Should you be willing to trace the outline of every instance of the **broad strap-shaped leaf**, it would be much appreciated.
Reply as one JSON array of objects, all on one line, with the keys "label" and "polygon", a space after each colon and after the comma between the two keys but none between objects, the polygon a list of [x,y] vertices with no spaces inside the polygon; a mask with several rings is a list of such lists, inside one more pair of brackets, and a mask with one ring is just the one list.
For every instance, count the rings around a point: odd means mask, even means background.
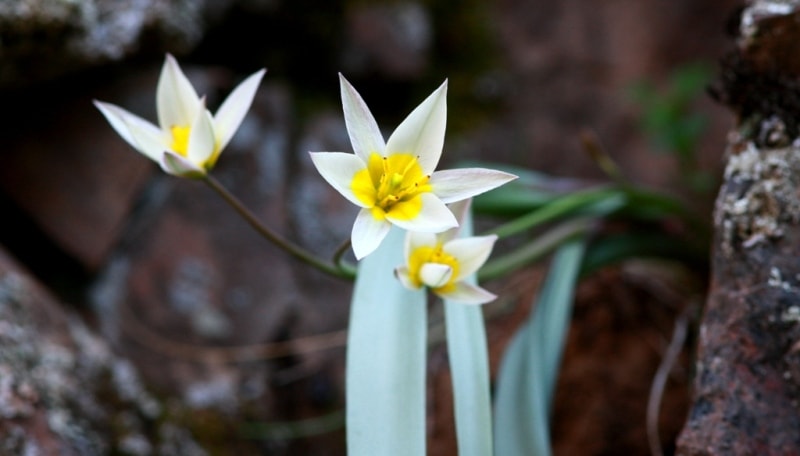
[{"label": "broad strap-shaped leaf", "polygon": [[423,456],[425,452],[425,389],[427,322],[426,296],[424,290],[408,290],[393,275],[394,268],[403,262],[404,231],[393,227],[380,247],[360,262],[353,295],[349,327],[346,368],[347,444],[349,456]]},{"label": "broad strap-shaped leaf", "polygon": [[497,431],[496,454],[506,456],[548,456],[552,454],[549,433],[549,417],[561,356],[570,318],[575,287],[585,248],[585,240],[576,238],[562,245],[556,253],[546,280],[540,292],[538,301],[528,320],[518,331],[507,348],[501,364],[497,382],[495,413],[495,427]]},{"label": "broad strap-shaped leaf", "polygon": [[[482,307],[445,300],[445,318],[448,353],[450,363],[453,387],[457,442],[460,456],[491,456],[493,443],[490,386],[490,375],[487,342]],[[471,237],[472,229],[471,219],[467,215],[461,222],[459,236]],[[474,274],[465,280],[471,284],[477,283]]]}]

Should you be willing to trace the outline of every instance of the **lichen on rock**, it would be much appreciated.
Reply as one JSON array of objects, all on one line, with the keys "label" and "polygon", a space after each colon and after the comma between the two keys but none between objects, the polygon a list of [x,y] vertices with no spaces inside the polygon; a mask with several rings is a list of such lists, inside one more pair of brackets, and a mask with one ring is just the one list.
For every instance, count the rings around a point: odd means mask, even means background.
[{"label": "lichen on rock", "polygon": [[[202,38],[206,22],[204,16],[211,2],[192,0],[167,1],[161,0],[17,0],[0,2],[0,54],[4,62],[0,70],[0,87],[18,86],[55,78],[91,65],[111,61],[116,61],[142,51],[143,41],[176,51],[189,50]],[[217,9],[232,2],[214,2]]]},{"label": "lichen on rock", "polygon": [[130,454],[153,454],[133,451],[156,447],[198,447],[188,431],[164,433],[160,428],[167,424],[175,429],[181,426],[163,420],[164,407],[143,385],[136,370],[130,362],[114,355],[105,341],[97,336],[76,316],[67,311],[33,279],[0,250],[0,455],[49,454],[90,456],[115,453]]},{"label": "lichen on rock", "polygon": [[796,224],[800,222],[800,143],[796,142],[788,147],[775,149],[759,149],[751,142],[733,142],[729,149],[729,158],[725,173],[725,178],[727,190],[720,193],[715,214],[717,226],[722,227],[721,233],[722,239],[721,247],[724,253],[729,254],[738,248],[751,248],[783,236],[785,223]]}]

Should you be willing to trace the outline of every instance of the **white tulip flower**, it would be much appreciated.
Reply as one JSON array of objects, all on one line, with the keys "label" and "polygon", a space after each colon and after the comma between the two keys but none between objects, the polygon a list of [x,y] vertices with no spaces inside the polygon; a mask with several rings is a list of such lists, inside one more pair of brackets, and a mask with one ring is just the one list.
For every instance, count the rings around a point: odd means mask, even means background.
[{"label": "white tulip flower", "polygon": [[158,126],[113,104],[97,101],[93,102],[120,136],[139,152],[158,163],[165,172],[177,176],[197,178],[204,177],[213,168],[220,154],[240,125],[251,105],[258,86],[266,70],[261,70],[249,76],[233,90],[213,116],[205,106],[205,98],[198,95],[172,55],[167,54],[159,79],[156,92],[156,103],[158,118]]},{"label": "white tulip flower", "polygon": [[504,172],[480,168],[434,171],[442,154],[446,122],[446,81],[426,99],[402,122],[385,142],[376,122],[362,98],[344,77],[340,75],[341,95],[346,126],[355,154],[340,152],[311,152],[312,161],[324,179],[348,200],[362,208],[357,217],[351,233],[351,242],[356,259],[360,259],[374,251],[385,237],[392,225],[411,231],[438,233],[459,225],[446,204],[462,200],[490,190],[517,177]]}]

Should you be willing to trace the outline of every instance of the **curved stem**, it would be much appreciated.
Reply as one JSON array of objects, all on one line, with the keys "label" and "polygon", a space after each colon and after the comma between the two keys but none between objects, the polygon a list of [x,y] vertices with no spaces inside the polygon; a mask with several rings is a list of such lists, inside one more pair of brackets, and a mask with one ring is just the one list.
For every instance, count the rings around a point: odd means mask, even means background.
[{"label": "curved stem", "polygon": [[343,256],[350,247],[352,242],[348,239],[341,244],[334,253],[332,261],[339,269],[355,276],[357,272],[357,267],[351,264],[344,261]]},{"label": "curved stem", "polygon": [[243,218],[261,235],[292,256],[301,261],[321,271],[333,276],[346,279],[354,279],[354,273],[322,260],[308,251],[284,238],[260,222],[256,216],[239,200],[218,181],[210,175],[206,175],[202,180],[207,184],[223,198]]}]

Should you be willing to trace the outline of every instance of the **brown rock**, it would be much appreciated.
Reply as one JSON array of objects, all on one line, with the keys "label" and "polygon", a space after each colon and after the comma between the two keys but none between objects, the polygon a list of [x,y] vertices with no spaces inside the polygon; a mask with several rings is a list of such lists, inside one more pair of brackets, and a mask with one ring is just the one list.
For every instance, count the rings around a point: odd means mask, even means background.
[{"label": "brown rock", "polygon": [[716,239],[713,254],[713,281],[701,329],[697,356],[694,398],[688,421],[678,441],[679,454],[694,455],[749,454],[794,454],[800,447],[800,419],[797,342],[800,338],[800,259],[800,193],[800,147],[756,151],[752,143],[732,143],[726,179],[718,197],[715,217]]},{"label": "brown rock", "polygon": [[182,427],[168,420],[156,422],[164,412],[164,407],[142,385],[136,370],[130,362],[114,355],[106,343],[85,326],[77,315],[66,309],[9,256],[0,248],[0,455],[45,454],[92,456],[120,452],[130,454],[149,454],[152,450],[171,455],[170,447],[182,448],[181,454],[202,455],[190,434]]},{"label": "brown rock", "polygon": [[[686,455],[758,454],[762,455],[797,454],[800,448],[800,395],[798,343],[800,339],[800,197],[800,148],[796,140],[797,112],[792,106],[800,96],[794,62],[779,57],[796,46],[798,35],[796,4],[755,1],[743,13],[743,36],[736,51],[724,62],[720,98],[741,116],[741,122],[751,127],[730,136],[725,180],[717,198],[714,222],[716,232],[712,255],[712,284],[701,328],[697,356],[693,403],[688,420],[678,440],[678,453]],[[784,81],[780,84],[768,84],[767,80]],[[774,63],[765,67],[766,56]]]},{"label": "brown rock", "polygon": [[[0,169],[0,188],[60,247],[90,270],[95,270],[103,264],[112,246],[116,243],[128,213],[154,166],[150,161],[132,151],[107,124],[91,103],[91,97],[85,92],[65,103],[62,98],[37,97],[27,101],[28,105],[21,107],[11,125],[22,125],[21,129],[8,135],[8,142],[2,153],[4,164]],[[143,96],[145,83],[134,83],[125,84],[124,89],[131,97]],[[152,91],[149,77],[147,91]],[[31,120],[26,124],[20,121],[26,118]]]}]

